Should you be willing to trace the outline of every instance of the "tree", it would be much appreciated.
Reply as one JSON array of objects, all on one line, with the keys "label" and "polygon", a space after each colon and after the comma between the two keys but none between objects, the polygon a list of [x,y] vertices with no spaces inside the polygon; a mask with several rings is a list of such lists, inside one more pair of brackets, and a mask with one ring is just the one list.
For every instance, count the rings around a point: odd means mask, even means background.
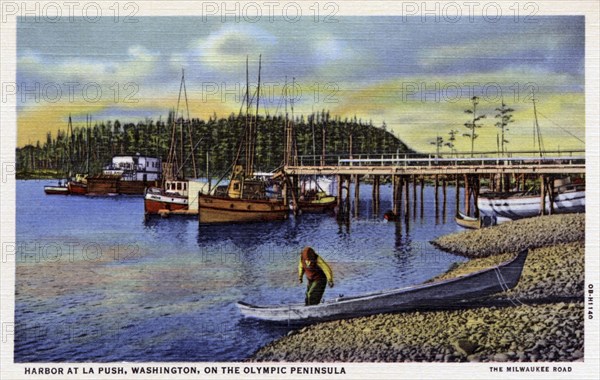
[{"label": "tree", "polygon": [[444,142],[443,137],[440,137],[439,135],[435,138],[437,139],[429,143],[436,146],[436,158],[440,157],[439,156],[439,151],[441,147],[442,147]]},{"label": "tree", "polygon": [[484,114],[477,116],[476,112],[476,108],[479,103],[479,99],[476,95],[471,98],[472,104],[472,109],[468,109],[463,112],[467,113],[472,115],[472,120],[468,121],[463,125],[468,128],[470,132],[468,133],[464,133],[462,137],[469,137],[471,142],[471,157],[473,157],[474,149],[474,140],[480,135],[476,134],[476,128],[481,128],[482,124],[478,124],[478,121],[485,118]]},{"label": "tree", "polygon": [[456,134],[458,133],[458,130],[456,130],[450,129],[452,130],[448,133],[450,136],[449,141],[443,144],[446,146],[450,148],[453,153],[455,153],[456,152],[455,147]]},{"label": "tree", "polygon": [[509,143],[509,141],[505,139],[505,134],[509,129],[507,128],[508,124],[514,122],[512,112],[514,112],[514,109],[507,107],[505,103],[502,101],[501,107],[496,109],[497,113],[495,117],[500,120],[495,124],[496,127],[501,128],[501,134],[500,138],[501,146],[501,151],[504,155],[505,151],[505,144]]}]

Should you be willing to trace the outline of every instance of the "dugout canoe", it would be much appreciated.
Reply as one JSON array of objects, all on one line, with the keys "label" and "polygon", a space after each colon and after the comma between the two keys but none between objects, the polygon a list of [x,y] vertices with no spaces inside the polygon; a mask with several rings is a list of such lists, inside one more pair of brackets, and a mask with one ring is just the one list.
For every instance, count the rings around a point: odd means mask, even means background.
[{"label": "dugout canoe", "polygon": [[423,309],[439,309],[456,307],[459,302],[477,299],[513,288],[519,281],[528,252],[524,249],[513,259],[493,267],[455,278],[396,289],[376,292],[350,297],[342,297],[326,301],[318,305],[307,306],[300,304],[259,306],[240,301],[236,303],[242,315],[247,318],[279,323],[305,323],[356,317],[389,312],[408,311]]},{"label": "dugout canoe", "polygon": [[471,217],[463,214],[464,213],[458,212],[456,216],[455,217],[455,222],[461,227],[469,229],[480,229],[482,225],[481,220],[478,218]]}]

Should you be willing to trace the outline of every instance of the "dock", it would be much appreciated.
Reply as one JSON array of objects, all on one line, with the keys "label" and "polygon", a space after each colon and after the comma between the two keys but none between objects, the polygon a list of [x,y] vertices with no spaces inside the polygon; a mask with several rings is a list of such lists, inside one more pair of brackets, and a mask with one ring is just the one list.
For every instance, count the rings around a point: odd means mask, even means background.
[{"label": "dock", "polygon": [[[544,200],[546,196],[552,197],[553,180],[562,176],[585,175],[585,150],[572,150],[568,151],[514,151],[501,153],[497,152],[455,152],[447,154],[357,154],[314,156],[300,156],[291,164],[284,165],[283,170],[297,188],[299,175],[337,176],[338,209],[350,210],[350,185],[354,182],[354,198],[357,203],[361,180],[369,178],[373,185],[373,198],[374,212],[378,211],[380,193],[379,189],[382,179],[392,182],[393,196],[393,213],[399,216],[403,204],[405,216],[409,214],[410,186],[412,182],[413,204],[417,199],[417,183],[420,183],[421,205],[423,194],[423,186],[426,180],[434,183],[436,211],[438,206],[438,193],[441,182],[444,208],[446,201],[446,186],[452,182],[456,188],[456,203],[458,208],[462,182],[464,190],[464,214],[478,216],[477,202],[482,178],[489,179],[490,191],[503,192],[512,190],[523,191],[527,180],[539,182],[541,191],[540,198],[540,214],[544,213]],[[354,212],[358,214],[358,206]]]}]

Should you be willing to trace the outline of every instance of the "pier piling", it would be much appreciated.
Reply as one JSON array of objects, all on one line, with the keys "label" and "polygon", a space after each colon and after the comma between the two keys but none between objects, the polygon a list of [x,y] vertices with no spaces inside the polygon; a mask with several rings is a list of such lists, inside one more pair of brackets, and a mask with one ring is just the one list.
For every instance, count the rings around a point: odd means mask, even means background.
[{"label": "pier piling", "polygon": [[354,201],[354,216],[357,217],[359,216],[359,206],[360,186],[360,176],[355,174],[354,178],[355,182]]}]

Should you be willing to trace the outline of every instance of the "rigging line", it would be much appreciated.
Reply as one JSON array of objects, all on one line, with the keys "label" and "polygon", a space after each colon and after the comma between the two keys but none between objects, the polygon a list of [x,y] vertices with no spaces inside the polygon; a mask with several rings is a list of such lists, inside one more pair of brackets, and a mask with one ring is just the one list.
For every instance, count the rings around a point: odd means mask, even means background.
[{"label": "rigging line", "polygon": [[193,159],[193,154],[195,150],[198,146],[204,139],[206,137],[202,137],[194,146],[191,151],[187,156],[186,158],[180,167],[179,166],[177,172],[179,173],[188,161],[190,158],[191,156]]},{"label": "rigging line", "polygon": [[538,114],[539,114],[556,126],[568,134],[572,137],[585,144],[585,141],[575,135],[562,127],[544,115],[544,114],[539,111],[538,110]]}]

